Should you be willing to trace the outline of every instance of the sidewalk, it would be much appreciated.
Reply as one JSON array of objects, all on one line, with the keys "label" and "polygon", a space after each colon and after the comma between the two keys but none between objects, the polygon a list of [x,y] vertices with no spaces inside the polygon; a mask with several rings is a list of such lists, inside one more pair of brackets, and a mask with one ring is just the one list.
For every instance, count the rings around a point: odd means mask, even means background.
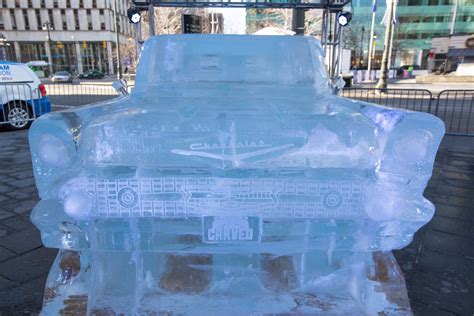
[{"label": "sidewalk", "polygon": [[38,312],[42,303],[42,296],[48,272],[56,254],[56,250],[42,247],[39,231],[30,223],[29,217],[31,210],[39,199],[37,193],[32,172],[31,160],[27,142],[27,131],[19,132],[0,132],[0,315],[34,315],[33,312]]},{"label": "sidewalk", "polygon": [[[437,207],[436,214],[432,221],[417,233],[414,240],[408,247],[394,253],[406,277],[409,296],[415,315],[473,315],[474,309],[474,234],[474,138],[446,136],[436,161],[434,173],[425,194]],[[27,141],[27,132],[0,132],[0,315],[35,315],[40,310],[45,281],[56,252],[56,249],[47,249],[42,246],[39,234],[29,220],[31,210],[38,200],[31,168],[31,162]]]}]

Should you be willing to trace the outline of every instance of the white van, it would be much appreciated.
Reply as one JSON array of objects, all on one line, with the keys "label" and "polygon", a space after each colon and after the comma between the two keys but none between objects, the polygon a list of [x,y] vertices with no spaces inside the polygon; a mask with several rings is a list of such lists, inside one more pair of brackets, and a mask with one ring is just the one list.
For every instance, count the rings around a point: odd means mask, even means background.
[{"label": "white van", "polygon": [[46,90],[36,74],[25,64],[6,61],[0,61],[0,127],[4,126],[11,130],[16,130],[28,128],[34,119],[43,114],[51,111],[51,105],[50,101],[46,95]]}]

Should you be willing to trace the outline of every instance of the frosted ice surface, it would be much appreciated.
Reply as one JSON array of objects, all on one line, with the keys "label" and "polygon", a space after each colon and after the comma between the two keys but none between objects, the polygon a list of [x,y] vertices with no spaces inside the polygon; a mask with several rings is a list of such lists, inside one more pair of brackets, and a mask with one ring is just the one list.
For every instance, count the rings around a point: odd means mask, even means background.
[{"label": "frosted ice surface", "polygon": [[[431,219],[435,208],[423,195],[444,130],[443,122],[430,114],[392,109],[330,95],[320,42],[312,38],[280,36],[175,35],[154,37],[147,41],[142,52],[135,86],[131,96],[42,116],[33,125],[29,134],[36,181],[41,199],[31,215],[47,247],[62,248],[49,276],[43,311],[45,315],[57,314],[60,309],[79,310],[87,314],[162,315],[173,312],[177,315],[239,315],[340,313],[409,313],[409,307],[402,306],[380,291],[384,279],[371,278],[369,274],[378,269],[375,258],[386,264],[394,263],[393,257],[378,257],[374,254],[406,246],[416,231]],[[404,283],[401,276],[390,288]]]}]

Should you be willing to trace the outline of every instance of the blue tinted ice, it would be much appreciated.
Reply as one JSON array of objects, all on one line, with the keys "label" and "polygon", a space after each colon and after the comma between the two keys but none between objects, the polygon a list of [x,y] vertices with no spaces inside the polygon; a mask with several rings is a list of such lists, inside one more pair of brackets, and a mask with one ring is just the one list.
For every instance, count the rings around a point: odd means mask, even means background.
[{"label": "blue tinted ice", "polygon": [[[41,231],[44,245],[61,250],[50,272],[43,310],[44,315],[58,314],[60,310],[81,310],[77,314],[104,315],[243,315],[340,313],[409,313],[409,307],[386,293],[404,285],[392,256],[382,253],[409,245],[415,232],[432,218],[434,207],[423,195],[445,127],[439,119],[429,114],[392,109],[330,95],[320,42],[304,37],[176,35],[154,37],[146,42],[140,61],[135,88],[130,96],[98,104],[45,115],[34,123],[29,135],[37,186],[41,198],[32,215],[32,220]],[[388,277],[380,277],[380,263],[388,267]]]}]

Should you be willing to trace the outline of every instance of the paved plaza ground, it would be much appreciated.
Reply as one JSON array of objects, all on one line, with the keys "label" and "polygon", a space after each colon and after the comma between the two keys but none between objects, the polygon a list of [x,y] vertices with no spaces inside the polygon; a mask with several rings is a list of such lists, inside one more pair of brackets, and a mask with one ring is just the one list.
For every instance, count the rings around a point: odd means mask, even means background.
[{"label": "paved plaza ground", "polygon": [[[409,296],[415,315],[473,315],[474,311],[474,146],[474,138],[447,136],[443,141],[441,149],[437,157],[433,176],[425,193],[426,197],[435,203],[437,209],[434,219],[416,234],[414,241],[407,247],[394,253],[406,277]],[[35,187],[27,141],[27,132],[0,132],[0,315],[35,315],[40,310],[44,286],[49,270],[57,250],[43,248],[39,233],[29,220],[31,210],[38,200],[37,192]]]}]

